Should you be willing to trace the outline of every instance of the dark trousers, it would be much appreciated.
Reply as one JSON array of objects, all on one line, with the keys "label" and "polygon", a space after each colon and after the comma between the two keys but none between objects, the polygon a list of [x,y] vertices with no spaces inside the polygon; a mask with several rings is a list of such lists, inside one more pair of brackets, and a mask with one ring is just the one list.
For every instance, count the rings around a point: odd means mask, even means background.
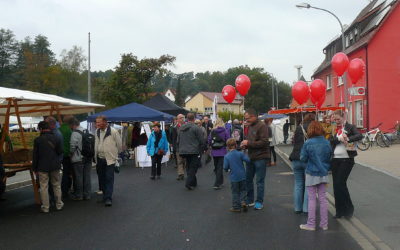
[{"label": "dark trousers", "polygon": [[186,186],[195,187],[197,186],[197,180],[196,175],[198,168],[200,160],[198,153],[197,155],[193,154],[194,155],[180,155],[186,159],[186,171],[187,173]]},{"label": "dark trousers", "polygon": [[222,156],[220,157],[213,157],[214,163],[214,172],[216,177],[215,179],[214,186],[217,187],[221,186],[223,183],[223,167],[224,157]]},{"label": "dark trousers", "polygon": [[65,197],[67,196],[72,186],[73,182],[73,169],[70,157],[64,157],[62,163],[63,168],[62,171],[62,177],[61,184],[62,196]]},{"label": "dark trousers", "polygon": [[240,209],[242,204],[246,204],[247,194],[246,186],[246,182],[244,179],[243,181],[235,182],[231,182],[232,200],[232,207],[236,209]]},{"label": "dark trousers", "polygon": [[74,169],[75,177],[75,190],[74,194],[76,198],[83,198],[88,199],[90,198],[91,190],[91,161],[86,159],[82,160],[84,161],[74,163],[72,164]]},{"label": "dark trousers", "polygon": [[271,158],[269,160],[270,163],[272,160],[273,157],[273,162],[276,162],[276,153],[274,147],[275,146],[270,146]]},{"label": "dark trousers", "polygon": [[151,157],[152,163],[151,172],[151,176],[153,177],[157,175],[157,176],[161,176],[161,163],[163,156],[163,155],[154,154],[156,155],[152,156]]},{"label": "dark trousers", "polygon": [[288,132],[287,135],[285,132],[284,137],[284,144],[288,143],[287,142],[287,140],[289,136]]},{"label": "dark trousers", "polygon": [[100,188],[103,192],[103,201],[112,200],[113,189],[114,181],[114,164],[110,165],[107,165],[107,163],[105,159],[97,158],[97,162],[98,172],[99,176]]},{"label": "dark trousers", "polygon": [[334,158],[332,161],[332,172],[334,195],[335,199],[336,215],[343,216],[352,216],[354,211],[354,207],[351,200],[347,185],[347,180],[349,176],[354,165],[354,158],[343,158],[345,159]]}]

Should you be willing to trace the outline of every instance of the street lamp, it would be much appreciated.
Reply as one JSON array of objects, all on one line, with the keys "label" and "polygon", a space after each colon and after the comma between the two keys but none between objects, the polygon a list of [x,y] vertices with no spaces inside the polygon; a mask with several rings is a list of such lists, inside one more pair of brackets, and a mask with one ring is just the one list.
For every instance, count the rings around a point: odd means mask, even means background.
[{"label": "street lamp", "polygon": [[[306,9],[311,9],[309,8],[320,10],[328,13],[332,15],[339,23],[341,29],[342,51],[343,53],[345,50],[345,42],[344,27],[342,23],[338,17],[335,14],[328,10],[321,8],[313,6],[307,3],[301,3],[296,5],[297,8]],[[346,111],[348,107],[347,85],[347,76],[346,72],[343,77],[344,91],[344,104]]]}]

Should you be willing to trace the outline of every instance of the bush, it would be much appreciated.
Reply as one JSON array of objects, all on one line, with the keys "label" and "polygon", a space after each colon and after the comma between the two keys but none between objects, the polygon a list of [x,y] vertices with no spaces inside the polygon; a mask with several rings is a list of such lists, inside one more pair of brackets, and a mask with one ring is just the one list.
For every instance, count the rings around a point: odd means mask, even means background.
[{"label": "bush", "polygon": [[240,120],[238,121],[243,120],[243,114],[237,114],[232,112],[226,111],[222,111],[224,112],[218,112],[218,117],[220,118],[225,122],[229,122],[227,121],[237,119]]}]

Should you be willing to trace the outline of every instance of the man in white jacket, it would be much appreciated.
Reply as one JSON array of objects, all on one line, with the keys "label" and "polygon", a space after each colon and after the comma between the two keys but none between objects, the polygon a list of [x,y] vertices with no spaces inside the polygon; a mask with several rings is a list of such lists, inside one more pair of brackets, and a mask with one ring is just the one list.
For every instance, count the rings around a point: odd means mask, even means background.
[{"label": "man in white jacket", "polygon": [[122,150],[122,142],[121,137],[118,131],[108,125],[106,116],[98,116],[96,119],[96,126],[97,128],[95,136],[95,157],[97,166],[99,183],[100,188],[103,193],[103,199],[105,206],[112,206],[112,199],[114,180],[114,172],[115,164],[118,159],[118,155]]}]

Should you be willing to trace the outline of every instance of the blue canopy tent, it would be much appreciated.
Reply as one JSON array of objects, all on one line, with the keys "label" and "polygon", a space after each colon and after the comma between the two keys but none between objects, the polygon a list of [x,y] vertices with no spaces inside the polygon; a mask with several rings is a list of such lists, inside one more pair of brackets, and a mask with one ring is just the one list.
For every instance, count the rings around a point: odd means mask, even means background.
[{"label": "blue canopy tent", "polygon": [[133,103],[128,104],[112,109],[101,112],[88,116],[88,122],[94,122],[96,118],[101,115],[106,116],[109,122],[129,122],[152,121],[169,121],[173,119],[173,116],[153,109],[137,103],[133,102]]}]

